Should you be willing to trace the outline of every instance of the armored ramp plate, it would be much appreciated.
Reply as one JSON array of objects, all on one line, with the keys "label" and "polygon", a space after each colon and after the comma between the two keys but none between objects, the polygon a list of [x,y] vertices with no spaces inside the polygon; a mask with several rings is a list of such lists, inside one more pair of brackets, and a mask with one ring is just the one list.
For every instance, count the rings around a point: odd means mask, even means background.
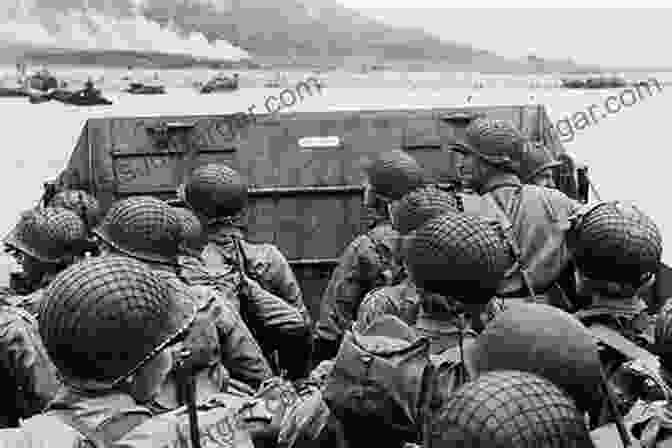
[{"label": "armored ramp plate", "polygon": [[436,109],[303,112],[271,116],[238,114],[209,116],[126,117],[89,119],[86,123],[66,168],[57,181],[59,188],[81,188],[94,194],[106,210],[116,198],[146,194],[168,199],[176,197],[176,188],[195,167],[212,162],[224,163],[241,172],[251,186],[248,234],[250,240],[270,242],[278,246],[290,261],[301,284],[307,305],[315,317],[321,295],[332,269],[345,246],[366,228],[362,206],[362,164],[380,152],[401,148],[411,154],[442,184],[462,181],[457,168],[462,156],[447,148],[463,136],[465,127],[472,117],[480,115],[511,121],[533,140],[543,141],[557,157],[566,152],[553,130],[545,109],[539,105]]}]

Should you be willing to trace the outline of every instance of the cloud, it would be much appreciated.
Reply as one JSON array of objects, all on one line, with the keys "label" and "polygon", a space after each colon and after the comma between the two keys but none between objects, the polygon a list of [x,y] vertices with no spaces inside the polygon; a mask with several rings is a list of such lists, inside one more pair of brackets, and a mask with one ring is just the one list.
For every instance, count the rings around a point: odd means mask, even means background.
[{"label": "cloud", "polygon": [[[184,34],[173,25],[163,26],[144,17],[139,12],[144,3],[140,0],[132,0],[135,4],[135,10],[102,11],[94,9],[71,9],[64,11],[51,9],[46,11],[35,4],[35,0],[16,0],[4,11],[0,11],[0,42],[28,43],[38,46],[46,46],[79,50],[124,50],[146,52],[156,52],[187,55],[204,58],[238,60],[250,57],[247,52],[223,40],[209,42],[203,34],[199,33]],[[224,2],[217,2],[220,7],[225,7]]]}]

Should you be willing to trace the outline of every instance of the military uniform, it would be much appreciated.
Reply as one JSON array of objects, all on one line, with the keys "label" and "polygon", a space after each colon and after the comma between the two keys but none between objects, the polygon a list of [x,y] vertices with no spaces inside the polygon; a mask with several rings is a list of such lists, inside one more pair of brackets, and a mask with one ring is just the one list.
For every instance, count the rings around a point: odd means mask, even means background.
[{"label": "military uniform", "polygon": [[[402,281],[405,276],[400,257],[401,244],[399,232],[389,222],[382,222],[365,234],[359,236],[346,247],[333,272],[322,297],[319,320],[316,327],[318,361],[334,357],[344,333],[349,329],[357,317],[358,310],[365,295],[375,288],[394,285]],[[388,206],[401,199],[408,193],[426,185],[429,181],[424,171],[414,158],[399,149],[379,154],[364,169],[368,181],[365,191],[364,206],[382,202]]]},{"label": "military uniform", "polygon": [[529,145],[524,153],[521,166],[520,178],[523,183],[541,186],[551,188],[555,188],[555,182],[552,175],[552,170],[561,166],[563,163],[555,159],[548,148],[539,143]]},{"label": "military uniform", "polygon": [[252,244],[245,241],[236,220],[243,212],[247,204],[247,186],[236,171],[224,165],[210,164],[194,169],[184,189],[184,201],[206,222],[205,231],[207,243],[201,256],[207,268],[218,272],[234,269],[241,274],[239,296],[245,299],[240,308],[242,315],[267,354],[277,351],[280,356],[280,368],[286,370],[291,377],[298,378],[307,375],[312,352],[311,321],[295,276],[288,262],[276,247],[270,244]]},{"label": "military uniform", "polygon": [[[185,336],[196,316],[195,307],[188,309],[183,305],[184,299],[173,294],[165,283],[142,264],[125,258],[108,256],[86,260],[61,272],[47,289],[39,318],[39,329],[49,355],[63,377],[64,387],[44,413],[22,422],[21,428],[0,434],[0,443],[10,446],[38,447],[43,446],[75,447],[98,446],[102,443],[111,443],[151,416],[150,410],[138,405],[143,393],[148,394],[162,382],[158,364],[151,364],[159,357],[165,361],[165,351]],[[125,382],[129,383],[130,394],[118,386]]]},{"label": "military uniform", "polygon": [[[297,443],[314,441],[323,432],[330,414],[319,391],[310,385],[297,392],[291,384],[275,379],[262,386],[260,391],[253,396],[243,397],[227,393],[212,395],[197,404],[200,442],[202,447],[251,448],[255,446],[277,446],[294,447]],[[116,447],[127,448],[191,446],[188,417],[185,408],[179,408],[173,411],[158,416],[137,427],[116,443]]]},{"label": "military uniform", "polygon": [[255,387],[273,375],[270,367],[253,336],[227,297],[215,289],[205,285],[191,285],[178,275],[181,271],[178,260],[181,230],[181,222],[170,206],[157,199],[149,197],[135,197],[120,201],[113,205],[101,224],[94,232],[116,252],[142,261],[177,291],[183,291],[183,295],[191,297],[189,306],[195,303],[201,313],[208,314],[217,327],[224,356],[223,363],[233,377]]},{"label": "military uniform", "polygon": [[14,427],[19,425],[19,419],[27,418],[42,411],[48,402],[54,398],[60,386],[56,369],[49,357],[39,335],[37,322],[31,314],[20,308],[0,303],[0,370],[1,386],[4,391],[0,393],[5,398],[0,406],[0,427]]},{"label": "military uniform", "polygon": [[[458,152],[475,157],[494,171],[486,178],[478,179],[478,173],[474,179],[480,197],[463,196],[464,211],[482,216],[499,222],[510,243],[512,256],[512,265],[498,288],[498,296],[506,298],[521,298],[530,296],[528,285],[533,288],[535,294],[542,294],[554,286],[560,276],[568,266],[571,258],[566,243],[567,232],[570,228],[569,218],[583,205],[557,190],[531,185],[523,185],[518,176],[526,140],[512,124],[504,121],[478,118],[467,127],[465,140],[454,147]],[[559,297],[545,300],[565,301],[561,293]]]}]

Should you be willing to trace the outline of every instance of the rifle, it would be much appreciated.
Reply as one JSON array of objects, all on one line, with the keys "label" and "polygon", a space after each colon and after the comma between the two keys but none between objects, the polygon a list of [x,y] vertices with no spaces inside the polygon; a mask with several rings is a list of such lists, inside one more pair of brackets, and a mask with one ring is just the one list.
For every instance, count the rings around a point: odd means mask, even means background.
[{"label": "rifle", "polygon": [[196,389],[195,374],[193,366],[188,361],[192,354],[191,350],[186,349],[179,352],[176,364],[176,374],[178,390],[177,398],[180,405],[186,405],[188,414],[190,433],[190,437],[193,448],[201,448],[196,401]]}]

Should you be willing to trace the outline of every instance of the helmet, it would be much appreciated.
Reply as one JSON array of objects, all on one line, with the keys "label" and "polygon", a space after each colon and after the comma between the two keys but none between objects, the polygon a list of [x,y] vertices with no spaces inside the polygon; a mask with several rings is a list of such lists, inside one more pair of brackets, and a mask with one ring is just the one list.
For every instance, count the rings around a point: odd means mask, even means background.
[{"label": "helmet", "polygon": [[161,351],[185,335],[196,315],[196,305],[188,306],[189,301],[175,296],[172,289],[145,265],[129,258],[112,256],[104,256],[89,259],[68,268],[59,274],[46,289],[39,315],[39,330],[48,352],[54,363],[63,374],[71,378],[119,382],[135,373]]},{"label": "helmet", "polygon": [[53,208],[49,207],[33,209],[23,213],[19,222],[4,240],[6,245],[45,263],[68,263],[72,261],[72,257],[83,252],[86,242],[86,230],[83,222],[74,212],[61,208]]},{"label": "helmet", "polygon": [[184,198],[186,203],[196,212],[208,218],[215,218],[235,215],[247,206],[248,188],[238,172],[223,164],[208,164],[195,169],[184,187]]},{"label": "helmet", "polygon": [[555,159],[548,148],[539,143],[536,143],[529,146],[527,150],[524,154],[522,160],[520,177],[522,182],[527,183],[542,172],[548,169],[559,167],[564,164],[560,161]]},{"label": "helmet", "polygon": [[187,247],[195,249],[199,249],[202,245],[203,239],[203,231],[201,223],[197,216],[189,210],[181,207],[174,207],[174,211],[180,221],[182,228],[182,240]]},{"label": "helmet", "polygon": [[645,282],[650,274],[658,270],[662,252],[662,239],[660,231],[652,219],[631,204],[615,201],[597,203],[581,212],[576,223],[570,242],[577,267],[589,278],[596,280],[603,280],[639,286]]},{"label": "helmet", "polygon": [[472,154],[493,165],[515,170],[520,165],[527,140],[512,123],[502,120],[497,120],[481,117],[472,121],[466,128],[464,141],[458,142],[452,149],[465,154]]},{"label": "helmet", "polygon": [[404,253],[410,276],[416,285],[429,292],[457,299],[466,303],[486,303],[495,292],[506,271],[512,264],[507,244],[493,224],[481,217],[460,213],[447,212],[441,216],[427,221],[406,241]]},{"label": "helmet", "polygon": [[394,210],[392,218],[394,225],[401,235],[406,235],[419,227],[428,220],[436,217],[448,211],[458,212],[458,204],[455,195],[442,190],[432,185],[412,191],[404,196]]},{"label": "helmet", "polygon": [[177,260],[182,231],[182,226],[173,208],[160,200],[149,196],[136,196],[116,202],[109,210],[99,227],[94,230],[95,234],[105,242],[121,253],[144,261],[157,263],[176,264]]},{"label": "helmet", "polygon": [[65,208],[74,212],[82,219],[88,230],[94,228],[98,223],[101,217],[101,211],[99,203],[97,199],[85,191],[81,190],[64,190],[53,196],[47,205],[49,207],[60,207]]},{"label": "helmet", "polygon": [[546,305],[526,303],[506,303],[506,309],[498,314],[496,318],[489,323],[477,339],[469,357],[475,370],[480,373],[501,370],[513,369],[534,373],[550,380],[562,388],[574,399],[581,410],[589,411],[601,403],[601,390],[602,378],[598,348],[592,335],[575,317],[557,308]]},{"label": "helmet", "polygon": [[394,150],[377,154],[373,161],[365,166],[364,170],[376,195],[384,197],[389,200],[399,200],[406,194],[426,184],[427,182],[426,175],[424,170],[413,157],[401,150]]},{"label": "helmet", "polygon": [[452,394],[429,419],[427,448],[439,448],[453,446],[468,446],[472,448],[532,448],[544,446],[560,448],[592,448],[593,444],[583,417],[574,404],[556,385],[538,376],[518,371],[499,371],[485,374],[466,384]]}]

